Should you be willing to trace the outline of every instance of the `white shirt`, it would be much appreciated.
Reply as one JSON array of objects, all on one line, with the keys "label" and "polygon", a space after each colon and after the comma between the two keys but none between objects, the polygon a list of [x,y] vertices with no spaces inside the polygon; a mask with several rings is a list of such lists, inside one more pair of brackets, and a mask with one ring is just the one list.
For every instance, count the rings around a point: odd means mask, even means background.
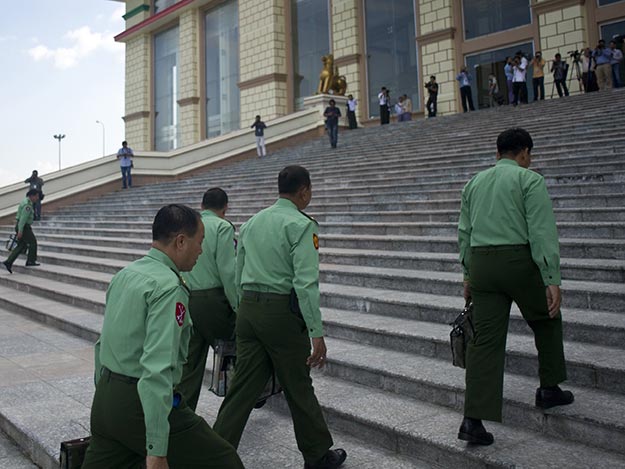
[{"label": "white shirt", "polygon": [[516,66],[513,67],[513,82],[525,82],[526,80],[526,71],[528,64],[527,58],[523,57],[522,57],[520,65],[518,67]]},{"label": "white shirt", "polygon": [[357,100],[353,99],[355,100],[348,100],[347,104],[348,106],[349,111],[355,112],[357,104]]},{"label": "white shirt", "polygon": [[120,161],[120,167],[130,167],[132,164],[132,160],[133,152],[131,148],[129,147],[121,147],[118,152],[117,155]]},{"label": "white shirt", "polygon": [[385,94],[382,92],[381,91],[378,95],[379,103],[382,107],[382,105],[386,105],[387,103]]}]

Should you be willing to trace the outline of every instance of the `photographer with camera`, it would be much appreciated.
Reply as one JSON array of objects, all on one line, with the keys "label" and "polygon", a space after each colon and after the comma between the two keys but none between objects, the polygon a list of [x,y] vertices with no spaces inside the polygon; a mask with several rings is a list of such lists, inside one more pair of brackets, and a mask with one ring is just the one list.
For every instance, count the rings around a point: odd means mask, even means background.
[{"label": "photographer with camera", "polygon": [[528,103],[528,96],[526,82],[526,72],[527,74],[528,61],[522,51],[518,51],[513,60],[513,81],[514,103],[515,107],[520,102],[526,104]]},{"label": "photographer with camera", "polygon": [[591,92],[598,91],[597,80],[596,82],[595,65],[594,60],[592,56],[592,51],[589,47],[582,50],[581,65],[582,63],[582,78],[584,89],[586,93]]},{"label": "photographer with camera", "polygon": [[564,96],[569,96],[569,91],[566,85],[566,79],[568,68],[568,64],[564,61],[562,61],[561,53],[557,53],[552,64],[551,71],[553,73],[554,83],[556,87],[559,97],[563,97],[563,90],[564,92]]},{"label": "photographer with camera", "polygon": [[607,90],[612,88],[612,69],[611,65],[612,55],[612,49],[606,48],[604,40],[599,40],[597,47],[592,53],[596,63],[596,71],[599,90]]},{"label": "photographer with camera", "polygon": [[542,54],[539,50],[538,52],[536,52],[534,57],[530,64],[533,70],[533,83],[534,101],[538,101],[540,93],[540,99],[544,100],[545,96],[544,79],[544,68],[546,61],[542,58]]},{"label": "photographer with camera", "polygon": [[436,82],[436,78],[433,74],[430,78],[430,81],[425,84],[425,87],[428,91],[429,97],[426,106],[428,110],[428,118],[436,117],[437,109],[437,97],[439,89],[439,86]]}]

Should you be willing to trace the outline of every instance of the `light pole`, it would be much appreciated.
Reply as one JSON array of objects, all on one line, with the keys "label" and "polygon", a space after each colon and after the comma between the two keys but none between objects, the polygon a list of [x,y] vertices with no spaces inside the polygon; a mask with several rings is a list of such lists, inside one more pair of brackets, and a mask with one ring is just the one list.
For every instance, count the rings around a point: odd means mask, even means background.
[{"label": "light pole", "polygon": [[102,135],[102,140],[103,158],[106,154],[105,149],[105,128],[104,123],[98,120],[96,120],[96,123],[102,125],[103,137]]},{"label": "light pole", "polygon": [[59,144],[59,172],[61,169],[61,140],[65,138],[67,136],[64,134],[59,134],[61,133],[54,135],[53,137],[58,140]]}]

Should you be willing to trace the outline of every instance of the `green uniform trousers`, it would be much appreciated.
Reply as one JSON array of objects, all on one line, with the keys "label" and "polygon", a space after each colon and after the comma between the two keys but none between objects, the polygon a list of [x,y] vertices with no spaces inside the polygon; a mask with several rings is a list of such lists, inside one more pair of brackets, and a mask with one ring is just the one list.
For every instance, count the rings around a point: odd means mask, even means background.
[{"label": "green uniform trousers", "polygon": [[[24,225],[22,237],[18,242],[16,246],[10,254],[7,260],[7,264],[12,265],[19,255],[27,251],[27,262],[29,263],[37,261],[37,241],[32,229],[31,225]],[[18,231],[17,224],[15,228],[16,234]]]},{"label": "green uniform trousers", "polygon": [[192,291],[189,300],[189,310],[193,323],[193,333],[190,340],[187,362],[184,367],[181,381],[176,390],[184,395],[187,404],[192,410],[196,409],[203,381],[209,347],[214,345],[216,339],[233,339],[235,329],[236,315],[232,309],[225,295],[223,288],[214,288],[216,289]]},{"label": "green uniform trousers", "polygon": [[[91,440],[82,469],[138,469],[146,460],[146,432],[143,412],[136,383],[119,375],[113,376],[106,369],[98,382],[91,411]],[[185,404],[183,399],[179,407],[172,410],[169,416],[170,431],[167,457],[170,468],[175,469],[206,468],[245,468],[234,448],[212,430],[208,424]]]},{"label": "green uniform trousers", "polygon": [[469,274],[472,298],[474,306],[473,316],[475,335],[467,350],[466,389],[464,415],[470,418],[501,421],[502,415],[503,384],[506,342],[511,305],[513,301],[517,304],[524,318],[533,332],[538,353],[540,385],[545,386],[555,386],[566,379],[566,367],[564,358],[561,315],[553,319],[549,319],[545,288],[538,266],[533,262],[529,246],[518,246],[473,247]]},{"label": "green uniform trousers", "polygon": [[234,375],[214,425],[215,431],[237,448],[250,413],[274,370],[283,389],[292,416],[297,444],[306,462],[314,463],[323,457],[333,442],[314,392],[309,368],[305,363],[311,352],[311,346],[304,320],[289,310],[289,295],[266,294],[245,292],[237,313],[236,331],[237,359]]}]

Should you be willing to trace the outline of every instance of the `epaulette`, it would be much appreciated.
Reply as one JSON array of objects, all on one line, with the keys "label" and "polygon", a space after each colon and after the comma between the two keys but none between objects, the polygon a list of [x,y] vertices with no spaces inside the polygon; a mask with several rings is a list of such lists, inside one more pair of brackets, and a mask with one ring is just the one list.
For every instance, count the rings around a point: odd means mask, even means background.
[{"label": "epaulette", "polygon": [[312,217],[304,212],[300,210],[299,211],[300,213],[306,217],[311,220],[318,226],[319,224],[317,220],[316,220]]}]

